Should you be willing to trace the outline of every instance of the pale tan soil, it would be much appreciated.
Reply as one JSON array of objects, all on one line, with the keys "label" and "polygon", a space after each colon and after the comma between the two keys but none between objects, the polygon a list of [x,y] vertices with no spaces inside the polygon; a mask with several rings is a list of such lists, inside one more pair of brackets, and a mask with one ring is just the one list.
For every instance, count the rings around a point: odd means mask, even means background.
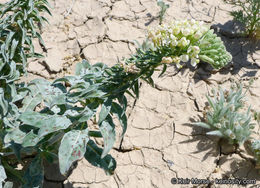
[{"label": "pale tan soil", "polygon": [[[233,65],[219,72],[209,73],[209,66],[203,65],[196,70],[189,68],[185,68],[175,75],[176,71],[172,66],[162,78],[153,77],[157,86],[153,88],[144,83],[142,84],[140,98],[134,107],[128,110],[129,115],[128,128],[122,147],[125,152],[119,152],[114,149],[109,153],[117,160],[117,168],[114,175],[108,177],[103,170],[92,166],[84,158],[80,161],[67,179],[56,174],[58,169],[47,168],[45,187],[62,187],[63,182],[65,188],[76,187],[103,188],[103,187],[145,188],[192,187],[192,185],[171,185],[171,178],[198,178],[214,180],[216,178],[243,178],[260,180],[260,176],[249,161],[242,158],[237,154],[228,154],[229,150],[220,154],[217,138],[206,136],[203,129],[192,127],[190,123],[198,120],[203,116],[202,112],[205,106],[206,100],[205,94],[209,94],[212,88],[222,87],[227,89],[233,80],[247,84],[250,78],[255,78],[254,83],[247,94],[247,104],[252,106],[254,110],[260,111],[260,82],[259,78],[260,54],[260,45],[254,41],[236,37],[235,26],[228,11],[234,9],[220,0],[169,0],[170,7],[165,17],[165,23],[175,18],[180,19],[192,18],[204,21],[214,26],[223,40],[227,48],[233,55]],[[86,58],[92,63],[101,61],[109,65],[115,64],[117,60],[134,52],[133,40],[143,41],[147,27],[158,25],[157,15],[159,10],[155,0],[65,0],[50,0],[53,16],[48,17],[50,24],[42,28],[42,35],[47,48],[46,58],[39,60],[34,60],[29,64],[30,80],[39,76],[51,79],[67,74],[73,74],[75,63],[82,58]],[[213,184],[209,187],[231,187],[233,186]],[[43,52],[39,44],[35,43],[38,52]],[[119,141],[115,147],[119,148]],[[134,103],[131,99],[130,106]]]}]

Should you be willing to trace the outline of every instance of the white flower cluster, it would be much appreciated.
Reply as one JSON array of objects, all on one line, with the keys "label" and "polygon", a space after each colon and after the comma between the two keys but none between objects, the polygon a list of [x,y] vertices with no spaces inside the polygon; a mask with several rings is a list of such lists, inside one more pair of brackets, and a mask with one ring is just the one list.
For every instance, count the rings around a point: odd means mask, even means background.
[{"label": "white flower cluster", "polygon": [[155,48],[159,49],[166,48],[170,49],[172,53],[168,56],[163,58],[161,63],[175,63],[179,69],[181,67],[180,62],[187,62],[191,59],[191,65],[196,66],[199,62],[199,58],[198,54],[200,53],[200,48],[196,44],[201,37],[209,30],[209,27],[204,24],[204,22],[200,22],[193,20],[174,21],[168,25],[161,25],[154,29],[149,29],[148,33],[148,37],[153,43]]}]

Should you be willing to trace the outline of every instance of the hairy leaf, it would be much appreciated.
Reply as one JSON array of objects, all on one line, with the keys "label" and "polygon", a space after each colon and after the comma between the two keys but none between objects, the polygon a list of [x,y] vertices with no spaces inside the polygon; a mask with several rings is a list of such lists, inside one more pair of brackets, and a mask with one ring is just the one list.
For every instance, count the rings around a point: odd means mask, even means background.
[{"label": "hairy leaf", "polygon": [[60,145],[58,154],[59,158],[59,165],[61,174],[65,174],[69,169],[72,163],[80,159],[84,156],[86,150],[86,146],[89,140],[88,133],[88,129],[84,129],[86,130],[73,130],[69,132],[66,133],[63,138]]},{"label": "hairy leaf", "polygon": [[65,116],[55,115],[50,115],[42,114],[38,112],[32,112],[28,111],[30,112],[25,112],[20,115],[19,119],[25,124],[33,126],[37,128],[39,128],[38,135],[40,137],[44,136],[48,134],[59,130],[68,128],[71,124],[71,121],[67,118]]},{"label": "hairy leaf", "polygon": [[112,101],[113,100],[110,99],[106,100],[102,106],[101,110],[99,114],[99,118],[98,123],[99,124],[104,120],[105,120],[108,115],[110,112],[111,107],[112,103]]},{"label": "hairy leaf", "polygon": [[20,144],[22,143],[24,138],[26,134],[22,131],[18,128],[20,127],[15,127],[17,128],[9,129],[8,131],[4,138],[4,142],[6,143],[10,143],[12,141],[16,143]]}]

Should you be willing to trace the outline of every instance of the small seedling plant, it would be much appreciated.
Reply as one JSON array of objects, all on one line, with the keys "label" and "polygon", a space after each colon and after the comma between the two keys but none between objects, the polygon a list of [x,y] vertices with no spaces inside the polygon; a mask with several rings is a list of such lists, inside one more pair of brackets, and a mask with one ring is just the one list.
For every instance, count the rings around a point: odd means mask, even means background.
[{"label": "small seedling plant", "polygon": [[[77,65],[75,75],[67,76],[51,81],[43,79],[36,79],[26,83],[19,82],[19,77],[26,74],[27,58],[40,55],[34,52],[32,40],[37,37],[44,46],[44,44],[38,31],[40,26],[48,20],[42,16],[42,12],[50,13],[47,0],[13,0],[1,6],[0,37],[0,116],[0,187],[5,186],[11,187],[13,181],[19,181],[22,187],[42,187],[44,172],[43,161],[51,163],[58,162],[61,174],[66,175],[74,162],[84,157],[92,164],[102,168],[109,174],[113,174],[116,167],[116,162],[109,154],[116,140],[115,124],[113,120],[116,115],[122,128],[121,138],[125,134],[127,127],[127,119],[126,115],[127,101],[126,94],[138,99],[139,93],[140,81],[144,80],[153,86],[152,76],[157,67],[163,66],[161,76],[166,70],[168,64],[180,65],[189,61],[195,66],[201,61],[207,62],[217,69],[221,68],[231,61],[231,55],[226,51],[222,41],[203,23],[192,20],[178,21],[178,24],[163,25],[149,31],[147,39],[132,56],[111,67],[101,63],[91,65],[85,59]],[[104,143],[102,147],[96,144],[95,138],[103,138]],[[17,170],[20,163],[24,168]]]},{"label": "small seedling plant", "polygon": [[232,11],[231,14],[234,18],[234,19],[239,21],[244,24],[246,29],[246,33],[244,34],[251,36],[258,36],[259,38],[260,26],[260,1],[258,0],[226,0],[224,1],[235,6],[236,7],[237,7],[241,10],[236,11]]},{"label": "small seedling plant", "polygon": [[164,17],[165,14],[167,9],[169,8],[169,4],[167,4],[162,0],[157,0],[157,4],[160,8],[159,17],[159,24],[161,25],[163,21]]}]

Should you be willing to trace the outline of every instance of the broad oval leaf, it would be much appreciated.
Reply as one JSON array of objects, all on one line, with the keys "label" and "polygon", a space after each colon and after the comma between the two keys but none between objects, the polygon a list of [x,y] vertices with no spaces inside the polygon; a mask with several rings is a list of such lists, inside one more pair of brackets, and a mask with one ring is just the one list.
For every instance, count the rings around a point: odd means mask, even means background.
[{"label": "broad oval leaf", "polygon": [[11,142],[14,141],[12,142],[20,144],[22,143],[24,138],[26,134],[19,129],[19,127],[15,127],[17,128],[10,129],[6,135],[5,134],[4,141],[6,144]]},{"label": "broad oval leaf", "polygon": [[88,131],[88,129],[84,129],[86,130],[73,130],[69,132],[68,132],[63,136],[59,149],[58,155],[59,161],[59,165],[61,174],[66,174],[66,173],[69,169],[72,163],[82,158],[84,155],[86,151],[86,146],[89,140]]}]

